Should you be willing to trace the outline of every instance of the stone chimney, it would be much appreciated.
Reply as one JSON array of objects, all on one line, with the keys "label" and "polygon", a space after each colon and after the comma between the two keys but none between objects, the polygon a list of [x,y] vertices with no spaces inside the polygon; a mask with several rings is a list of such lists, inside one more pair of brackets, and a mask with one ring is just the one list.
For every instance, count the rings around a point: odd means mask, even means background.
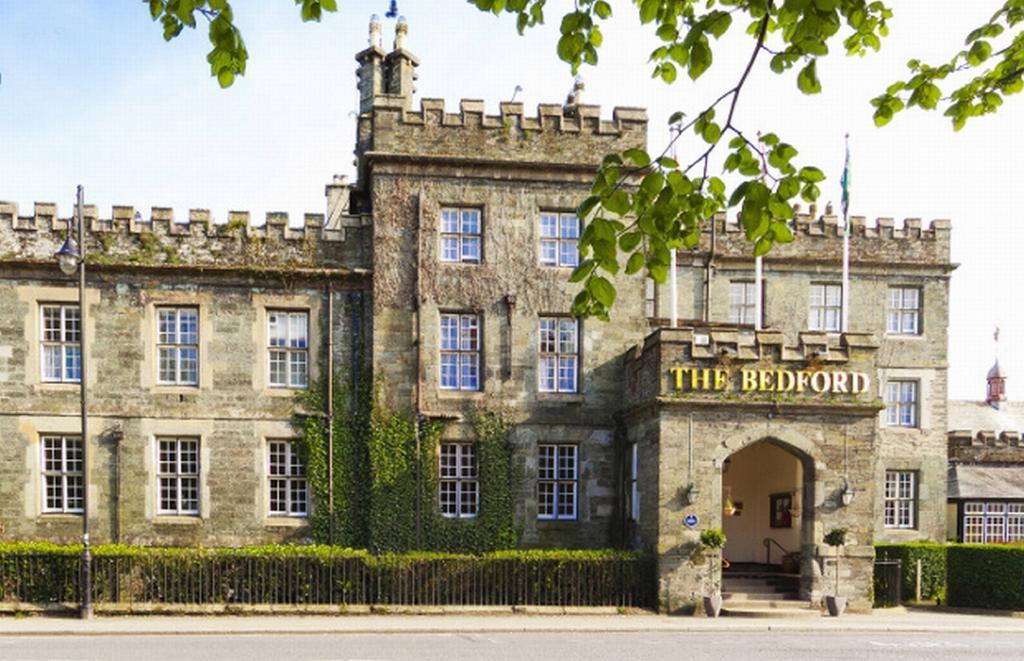
[{"label": "stone chimney", "polygon": [[385,91],[384,71],[383,64],[385,56],[381,43],[381,29],[380,18],[376,15],[372,15],[369,27],[369,44],[367,48],[356,55],[356,59],[359,64],[357,71],[359,96],[360,96],[359,111],[365,113],[370,111],[378,99]]},{"label": "stone chimney", "polygon": [[415,69],[419,64],[419,60],[404,48],[408,32],[408,23],[404,17],[399,17],[396,25],[393,51],[385,57],[385,90],[387,94],[400,97],[402,107],[407,110],[411,109],[413,92],[415,92],[414,81],[418,78]]},{"label": "stone chimney", "polygon": [[997,328],[994,333],[994,337],[996,345],[996,358],[994,364],[987,373],[986,382],[987,380],[986,401],[992,408],[1001,409],[1006,401],[1005,388],[1006,375],[1002,371],[998,359],[998,349],[999,329]]}]

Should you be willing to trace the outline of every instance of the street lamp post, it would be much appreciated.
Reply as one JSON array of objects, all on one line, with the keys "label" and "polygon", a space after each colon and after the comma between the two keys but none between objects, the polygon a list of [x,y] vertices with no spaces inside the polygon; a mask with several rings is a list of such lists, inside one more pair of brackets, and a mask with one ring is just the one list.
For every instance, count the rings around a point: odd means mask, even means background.
[{"label": "street lamp post", "polygon": [[89,619],[93,617],[89,511],[89,455],[87,406],[88,402],[87,375],[87,339],[88,317],[85,296],[86,270],[85,258],[86,250],[83,238],[83,219],[84,189],[80,184],[77,188],[76,225],[76,239],[72,239],[70,229],[63,245],[55,256],[61,271],[71,277],[77,270],[78,276],[79,332],[80,348],[80,417],[82,452],[82,547],[80,581],[81,600],[80,615],[81,619]]}]

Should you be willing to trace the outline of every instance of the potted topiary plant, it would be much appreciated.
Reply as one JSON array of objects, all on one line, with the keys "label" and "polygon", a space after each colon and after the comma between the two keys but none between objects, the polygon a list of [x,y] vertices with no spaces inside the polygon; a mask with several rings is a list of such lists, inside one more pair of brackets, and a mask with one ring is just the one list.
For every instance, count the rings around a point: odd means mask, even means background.
[{"label": "potted topiary plant", "polygon": [[840,549],[845,543],[848,530],[840,527],[832,529],[823,537],[826,544],[836,549],[835,572],[835,594],[825,596],[827,608],[830,616],[837,617],[844,612],[846,605],[846,598],[839,595],[840,553]]},{"label": "potted topiary plant", "polygon": [[706,615],[710,617],[718,617],[722,604],[722,596],[720,591],[715,585],[714,563],[719,562],[718,551],[726,544],[726,536],[721,529],[716,528],[704,530],[700,535],[700,539],[703,549],[710,552],[708,559],[708,584],[711,588],[709,592],[703,599],[703,603]]}]

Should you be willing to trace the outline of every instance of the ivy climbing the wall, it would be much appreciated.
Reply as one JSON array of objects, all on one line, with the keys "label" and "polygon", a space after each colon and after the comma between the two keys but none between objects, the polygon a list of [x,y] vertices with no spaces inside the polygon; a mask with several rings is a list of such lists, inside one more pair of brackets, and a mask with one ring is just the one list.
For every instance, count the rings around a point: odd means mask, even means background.
[{"label": "ivy climbing the wall", "polygon": [[[339,373],[335,374],[333,401],[333,486],[329,484],[327,421],[326,416],[326,386],[316,382],[299,396],[301,414],[296,416],[295,427],[300,430],[299,449],[307,464],[307,472],[313,505],[310,515],[310,525],[315,542],[365,549],[368,543],[370,493],[366,482],[370,467],[367,442],[370,415],[369,398],[365,392],[368,388],[364,385],[358,386],[354,396]],[[333,488],[333,513],[330,497]]]},{"label": "ivy climbing the wall", "polygon": [[471,412],[470,423],[474,432],[477,456],[480,506],[475,518],[446,518],[441,515],[438,503],[438,478],[437,441],[425,445],[422,463],[424,470],[423,488],[425,543],[429,550],[465,553],[475,553],[518,548],[522,530],[515,523],[515,497],[518,492],[518,480],[514,471],[512,446],[509,437],[512,426],[506,411],[481,408]]},{"label": "ivy climbing the wall", "polygon": [[[417,455],[417,428],[414,416],[389,410],[377,396],[378,386],[359,386],[354,396],[345,386],[335,387],[333,413],[333,486],[329,481],[325,385],[316,384],[300,396],[295,425],[300,431],[300,451],[306,459],[313,506],[310,521],[314,541],[367,549],[376,554],[416,550],[473,553],[517,548],[522,532],[515,522],[515,496],[518,490],[509,435],[512,426],[506,412],[482,408],[471,413],[470,422],[476,441],[480,505],[477,517],[457,519],[442,517],[438,504],[438,446],[445,427],[441,420],[421,419],[419,426],[419,451]],[[345,383],[341,375],[335,375],[335,384]],[[333,516],[330,499],[333,489]]]}]

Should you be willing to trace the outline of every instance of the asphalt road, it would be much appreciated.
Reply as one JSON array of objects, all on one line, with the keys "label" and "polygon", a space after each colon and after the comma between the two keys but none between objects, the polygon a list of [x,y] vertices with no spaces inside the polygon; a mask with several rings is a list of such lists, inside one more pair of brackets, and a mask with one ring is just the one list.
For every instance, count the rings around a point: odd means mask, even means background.
[{"label": "asphalt road", "polygon": [[561,661],[606,661],[718,659],[761,661],[804,659],[818,661],[889,659],[903,661],[943,659],[1024,659],[1024,634],[817,632],[771,631],[757,632],[541,633],[397,634],[205,635],[0,636],[0,658],[4,661],[134,661],[151,660],[196,661],[235,659],[250,661],[423,661],[554,660]]}]

